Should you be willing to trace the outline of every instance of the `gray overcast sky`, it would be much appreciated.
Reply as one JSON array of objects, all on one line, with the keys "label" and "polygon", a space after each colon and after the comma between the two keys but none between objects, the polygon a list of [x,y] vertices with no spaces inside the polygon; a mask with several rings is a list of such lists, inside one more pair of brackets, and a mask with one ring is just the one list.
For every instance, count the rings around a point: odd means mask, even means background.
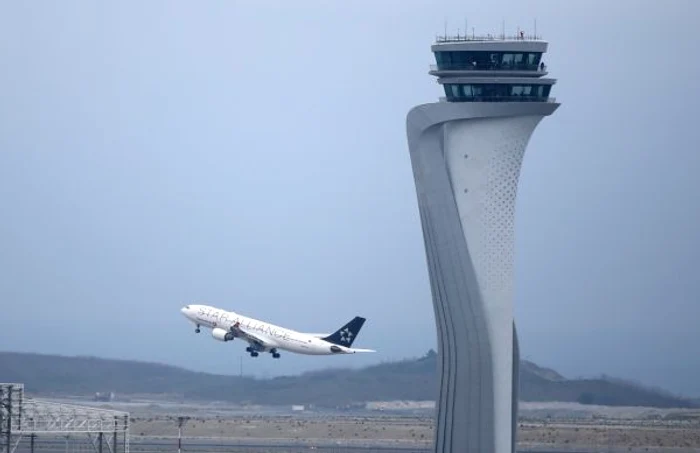
[{"label": "gray overcast sky", "polygon": [[185,303],[201,301],[302,330],[333,330],[358,313],[369,318],[358,343],[381,351],[372,356],[244,360],[245,372],[265,376],[331,366],[356,366],[420,355],[437,343],[414,186],[405,137],[405,115],[413,105],[435,101],[442,93],[427,71],[433,61],[429,46],[447,18],[450,31],[463,30],[465,20],[479,32],[500,32],[502,19],[511,33],[519,26],[531,31],[534,18],[551,48],[544,61],[559,82],[552,90],[563,106],[539,125],[528,147],[518,195],[516,313],[524,356],[572,377],[605,373],[700,397],[699,318],[700,218],[698,206],[700,160],[698,26],[700,1],[565,1],[420,2],[398,1],[241,2],[2,2],[0,9],[0,300],[3,306],[0,349],[154,360],[214,372],[237,372],[243,345],[219,343],[194,333],[178,310]]}]

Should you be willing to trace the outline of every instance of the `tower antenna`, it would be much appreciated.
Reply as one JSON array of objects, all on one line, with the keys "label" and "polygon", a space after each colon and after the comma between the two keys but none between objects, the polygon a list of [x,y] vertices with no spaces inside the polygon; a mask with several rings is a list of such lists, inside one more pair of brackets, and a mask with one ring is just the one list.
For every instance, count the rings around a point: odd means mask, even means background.
[{"label": "tower antenna", "polygon": [[505,21],[503,18],[502,23],[502,30],[501,39],[504,40],[505,40]]},{"label": "tower antenna", "polygon": [[537,20],[535,17],[534,22],[534,39],[538,39],[537,36]]}]

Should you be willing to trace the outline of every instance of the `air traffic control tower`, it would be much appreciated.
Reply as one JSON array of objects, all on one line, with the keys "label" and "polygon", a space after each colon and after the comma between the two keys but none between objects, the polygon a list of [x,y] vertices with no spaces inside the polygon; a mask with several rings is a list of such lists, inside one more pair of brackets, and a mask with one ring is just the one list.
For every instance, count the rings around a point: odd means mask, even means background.
[{"label": "air traffic control tower", "polygon": [[559,106],[549,95],[555,80],[548,77],[543,60],[548,44],[537,37],[521,35],[513,37],[439,36],[432,47],[437,62],[430,71],[444,89],[445,97],[438,102],[416,106],[407,115],[407,137],[416,187],[438,334],[439,358],[439,394],[437,403],[435,451],[458,453],[507,453],[515,451],[518,398],[519,355],[513,315],[514,251],[514,213],[518,180],[524,151],[537,124]]}]

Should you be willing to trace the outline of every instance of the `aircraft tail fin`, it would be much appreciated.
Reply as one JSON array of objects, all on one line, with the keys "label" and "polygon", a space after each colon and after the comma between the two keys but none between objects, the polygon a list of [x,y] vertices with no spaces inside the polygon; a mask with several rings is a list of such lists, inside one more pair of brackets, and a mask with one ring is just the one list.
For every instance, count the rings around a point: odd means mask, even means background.
[{"label": "aircraft tail fin", "polygon": [[366,319],[358,316],[357,316],[334,333],[324,338],[324,340],[337,345],[344,346],[349,348],[352,344],[357,336]]}]

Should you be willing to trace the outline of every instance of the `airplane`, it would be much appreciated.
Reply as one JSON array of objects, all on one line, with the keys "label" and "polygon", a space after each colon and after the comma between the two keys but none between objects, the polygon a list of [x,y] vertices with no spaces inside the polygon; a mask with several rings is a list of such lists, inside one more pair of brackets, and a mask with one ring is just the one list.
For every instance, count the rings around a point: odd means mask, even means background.
[{"label": "airplane", "polygon": [[239,338],[245,341],[250,345],[245,350],[253,357],[257,357],[260,352],[270,352],[275,359],[280,358],[280,350],[307,355],[326,355],[349,354],[369,352],[377,352],[370,349],[360,349],[351,347],[366,319],[357,316],[334,333],[330,334],[303,333],[284,328],[221,309],[205,305],[187,305],[181,309],[182,314],[196,326],[195,333],[200,333],[202,326],[211,329],[211,336],[218,341],[227,342]]}]

